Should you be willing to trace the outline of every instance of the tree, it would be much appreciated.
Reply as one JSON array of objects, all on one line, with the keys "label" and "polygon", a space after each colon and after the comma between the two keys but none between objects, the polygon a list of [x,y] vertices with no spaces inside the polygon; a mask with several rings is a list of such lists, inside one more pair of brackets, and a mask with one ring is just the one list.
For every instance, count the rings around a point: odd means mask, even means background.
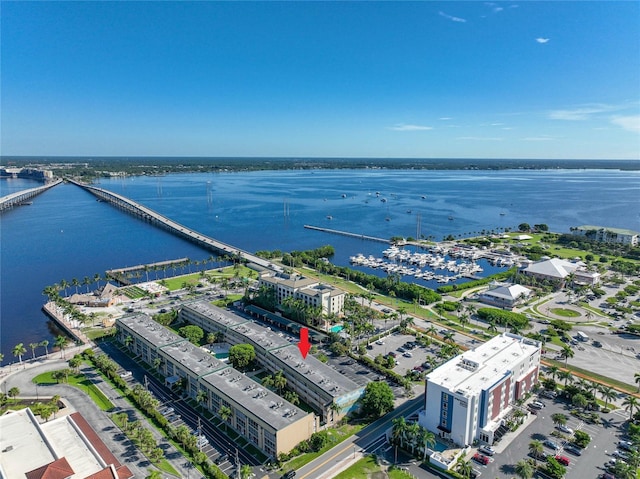
[{"label": "tree", "polygon": [[200,389],[197,394],[195,399],[198,405],[201,406],[204,401],[205,403],[208,399],[208,394],[206,390]]},{"label": "tree", "polygon": [[634,374],[634,379],[636,384],[638,384],[638,392],[640,392],[640,372],[638,372]]},{"label": "tree", "polygon": [[150,470],[148,475],[147,475],[145,479],[162,479],[162,475],[160,471],[158,470]]},{"label": "tree", "polygon": [[603,399],[605,402],[605,408],[608,409],[609,400],[610,401],[614,399],[617,398],[617,393],[615,389],[609,386],[602,385],[599,390]]},{"label": "tree", "polygon": [[19,396],[20,392],[20,389],[17,387],[11,387],[8,392],[8,396],[15,400],[16,397]]},{"label": "tree", "polygon": [[393,409],[394,405],[394,395],[392,390],[386,382],[378,381],[367,383],[364,394],[361,399],[361,405],[363,414],[376,418],[380,417]]},{"label": "tree", "polygon": [[406,437],[407,429],[407,424],[404,416],[400,416],[392,420],[392,429],[391,440],[393,444],[399,445],[403,444]]},{"label": "tree", "polygon": [[562,350],[559,355],[565,359],[565,365],[567,364],[568,360],[568,358],[573,358],[575,354],[573,349],[567,345],[563,345]]},{"label": "tree", "polygon": [[221,406],[219,410],[218,409],[218,414],[223,421],[227,422],[232,415],[233,413],[231,409],[227,406]]},{"label": "tree", "polygon": [[533,475],[533,467],[529,462],[525,460],[520,460],[515,466],[515,474],[522,479],[530,479]]},{"label": "tree", "polygon": [[239,344],[232,346],[229,350],[229,360],[232,364],[234,368],[241,370],[246,368],[255,360],[256,356],[255,349],[253,345],[249,344]]},{"label": "tree", "polygon": [[464,479],[469,479],[473,470],[473,467],[470,461],[465,461],[461,456],[456,463],[455,469]]},{"label": "tree", "polygon": [[622,404],[624,407],[624,409],[630,412],[630,415],[629,420],[631,421],[633,417],[634,410],[637,410],[640,404],[638,400],[635,396],[627,396],[624,400]]},{"label": "tree", "polygon": [[199,326],[193,325],[187,325],[178,329],[180,336],[184,337],[190,341],[193,344],[197,346],[199,345],[204,336],[204,331]]},{"label": "tree", "polygon": [[557,378],[560,371],[559,367],[555,366],[550,366],[552,367],[549,367],[547,372],[550,377],[555,380]]},{"label": "tree", "polygon": [[30,343],[29,346],[31,348],[32,354],[32,359],[35,359],[35,349],[40,345],[37,343]]},{"label": "tree", "polygon": [[74,369],[77,373],[82,363],[82,358],[81,356],[77,354],[68,361],[69,366]]},{"label": "tree", "polygon": [[252,473],[252,469],[250,465],[246,464],[243,464],[240,468],[240,475],[241,479],[248,479],[250,478]]},{"label": "tree", "polygon": [[518,225],[518,230],[521,232],[529,232],[531,228],[529,224],[527,223],[522,223]]},{"label": "tree", "polygon": [[48,349],[49,341],[45,339],[46,340],[41,341],[40,344],[41,346],[45,348],[45,356],[48,357]]},{"label": "tree", "polygon": [[25,348],[23,343],[18,343],[13,349],[13,353],[14,357],[18,357],[19,358],[19,362],[22,363],[22,355],[26,353],[26,348]]},{"label": "tree", "polygon": [[560,371],[558,374],[558,378],[564,381],[565,389],[569,381],[573,381],[573,374],[571,371],[565,370],[564,371]]},{"label": "tree", "polygon": [[420,427],[419,434],[419,440],[423,447],[423,462],[426,460],[427,450],[432,447],[436,444],[436,439],[435,434],[423,427]]},{"label": "tree", "polygon": [[537,459],[541,457],[544,451],[544,447],[542,442],[539,440],[534,440],[529,443],[529,447],[528,448],[529,452],[533,457]]},{"label": "tree", "polygon": [[566,425],[568,419],[566,415],[562,413],[556,413],[551,416],[554,425],[558,426],[562,425]]},{"label": "tree", "polygon": [[588,401],[586,397],[582,394],[578,393],[573,396],[571,400],[573,405],[580,408],[584,409],[588,405]]},{"label": "tree", "polygon": [[61,335],[58,335],[55,340],[55,344],[54,342],[55,347],[56,347],[60,348],[61,356],[61,358],[64,358],[64,351],[67,344],[67,338]]}]

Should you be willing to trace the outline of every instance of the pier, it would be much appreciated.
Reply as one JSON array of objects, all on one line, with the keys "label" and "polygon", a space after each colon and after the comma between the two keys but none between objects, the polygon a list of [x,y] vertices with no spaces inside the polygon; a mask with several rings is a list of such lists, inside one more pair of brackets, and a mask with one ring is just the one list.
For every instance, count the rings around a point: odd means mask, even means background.
[{"label": "pier", "polygon": [[391,241],[387,239],[371,236],[349,232],[309,225],[304,225],[304,228],[323,232],[345,236],[355,238],[372,241],[379,242],[387,244],[391,244]]},{"label": "pier", "polygon": [[217,254],[228,255],[241,258],[249,263],[265,269],[280,271],[283,269],[264,259],[233,246],[216,240],[172,220],[128,198],[110,191],[74,181],[68,181],[84,189],[95,196],[100,200],[108,203],[126,212],[167,230],[171,233],[186,239],[208,250],[213,251]]},{"label": "pier", "polygon": [[180,259],[164,261],[148,264],[139,265],[128,267],[109,270],[105,272],[106,276],[123,285],[128,285],[132,282],[126,277],[136,273],[147,273],[156,268],[169,267],[184,266],[189,262],[189,258],[180,258]]},{"label": "pier", "polygon": [[5,196],[0,199],[0,212],[10,209],[16,206],[20,206],[26,204],[31,204],[28,200],[51,188],[59,184],[63,181],[60,179],[58,180],[43,186],[20,191]]}]

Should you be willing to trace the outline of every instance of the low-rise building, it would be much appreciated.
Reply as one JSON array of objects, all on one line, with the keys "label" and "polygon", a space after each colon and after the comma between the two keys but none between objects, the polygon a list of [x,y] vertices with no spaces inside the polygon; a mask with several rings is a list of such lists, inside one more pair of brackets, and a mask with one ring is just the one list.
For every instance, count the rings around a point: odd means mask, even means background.
[{"label": "low-rise building", "polygon": [[626,229],[587,225],[581,225],[583,226],[573,227],[569,230],[575,235],[583,236],[591,240],[596,241],[610,243],[617,243],[625,245],[636,246],[639,244],[640,233],[638,232]]},{"label": "low-rise building", "polygon": [[462,447],[473,444],[474,440],[491,445],[505,429],[504,420],[512,411],[517,400],[522,398],[537,383],[540,361],[540,343],[531,339],[509,333],[503,333],[487,342],[450,360],[427,375],[425,389],[425,409],[419,416],[420,424],[440,437],[447,439]]},{"label": "low-rise building", "polygon": [[37,420],[30,408],[9,412],[0,417],[0,478],[5,479],[25,478],[30,479],[64,479],[68,478],[81,479],[129,479],[134,477],[128,467],[119,462],[80,413],[75,413],[57,418],[41,424]]},{"label": "low-rise building", "polygon": [[557,258],[552,258],[533,263],[526,267],[522,271],[523,274],[535,277],[539,279],[557,281],[564,281],[567,276],[575,271],[579,268],[584,266],[583,263],[575,263]]},{"label": "low-rise building", "polygon": [[521,285],[515,284],[503,284],[493,283],[487,291],[479,294],[478,300],[485,303],[503,308],[511,309],[517,304],[527,299],[531,294],[531,290]]},{"label": "low-rise building", "polygon": [[287,385],[292,390],[321,417],[321,421],[331,423],[339,419],[355,407],[358,400],[364,392],[364,388],[309,354],[303,359],[295,343],[291,343],[291,337],[274,331],[269,327],[250,319],[219,308],[205,301],[195,301],[183,305],[179,313],[179,319],[199,326],[206,332],[223,333],[225,342],[232,344],[248,343],[254,346],[257,363],[271,373],[281,371],[288,381]]},{"label": "low-rise building", "polygon": [[174,384],[180,381],[186,393],[194,399],[200,397],[201,404],[219,417],[222,406],[229,408],[231,413],[227,419],[228,424],[252,444],[274,458],[281,453],[287,453],[302,441],[308,439],[315,430],[317,425],[313,414],[307,413],[215,357],[209,352],[198,347],[141,313],[116,319],[117,339],[124,344],[143,361],[154,367],[165,377],[168,384]]}]

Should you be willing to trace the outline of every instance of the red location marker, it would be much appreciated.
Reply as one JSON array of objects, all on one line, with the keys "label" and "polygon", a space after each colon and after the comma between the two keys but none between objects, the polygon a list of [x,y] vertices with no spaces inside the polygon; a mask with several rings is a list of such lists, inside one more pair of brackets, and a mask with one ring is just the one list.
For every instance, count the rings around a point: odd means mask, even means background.
[{"label": "red location marker", "polygon": [[308,337],[308,328],[300,328],[300,340],[297,345],[301,353],[303,358],[306,358],[311,346]]}]

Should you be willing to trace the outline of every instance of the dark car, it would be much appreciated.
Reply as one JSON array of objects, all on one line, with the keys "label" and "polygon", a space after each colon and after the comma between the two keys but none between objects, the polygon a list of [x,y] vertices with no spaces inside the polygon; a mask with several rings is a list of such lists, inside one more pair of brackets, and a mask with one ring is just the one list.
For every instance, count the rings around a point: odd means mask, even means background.
[{"label": "dark car", "polygon": [[581,456],[582,454],[582,450],[579,448],[575,446],[571,445],[567,445],[564,447],[564,451],[577,456]]},{"label": "dark car", "polygon": [[[228,455],[226,454],[222,454],[215,459],[215,464],[218,465],[224,462],[228,459]],[[293,477],[292,475],[291,477]]]},{"label": "dark car", "polygon": [[280,477],[282,478],[280,479],[291,479],[295,477],[296,475],[296,471],[293,470],[289,471]]},{"label": "dark car", "polygon": [[556,450],[559,448],[558,444],[555,442],[548,439],[543,442],[544,446],[545,446],[555,451]]}]

